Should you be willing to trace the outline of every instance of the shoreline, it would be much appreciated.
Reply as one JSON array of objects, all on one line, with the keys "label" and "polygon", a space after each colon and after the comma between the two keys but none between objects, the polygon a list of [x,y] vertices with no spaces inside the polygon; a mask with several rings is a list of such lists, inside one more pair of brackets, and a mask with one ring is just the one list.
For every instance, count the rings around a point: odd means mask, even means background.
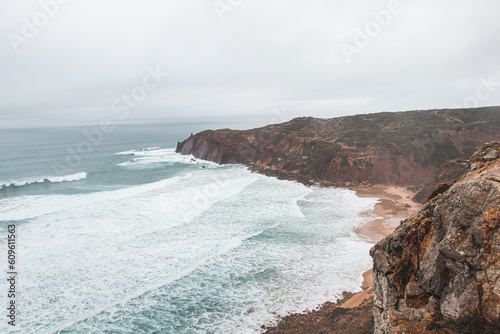
[{"label": "shoreline", "polygon": [[[279,320],[277,325],[265,328],[265,333],[278,334],[300,334],[320,331],[324,333],[336,333],[340,334],[347,333],[363,332],[373,330],[373,298],[374,292],[372,288],[373,281],[372,274],[373,269],[368,269],[363,275],[362,291],[355,293],[344,292],[344,297],[336,302],[326,302],[317,309],[304,314],[298,313],[289,315]],[[356,192],[357,197],[374,198],[378,200],[373,209],[362,213],[364,216],[373,218],[363,225],[356,228],[354,232],[369,239],[371,244],[375,244],[393,232],[400,224],[404,220],[420,209],[424,205],[411,200],[417,192],[411,191],[404,187],[376,185],[377,186],[363,186],[349,187],[348,189]]]},{"label": "shoreline", "polygon": [[[355,191],[358,197],[371,198],[377,198],[378,202],[374,206],[373,210],[362,213],[367,216],[375,216],[374,219],[355,229],[355,233],[369,238],[371,243],[375,244],[394,232],[401,222],[409,217],[423,206],[423,204],[413,201],[416,192],[408,190],[407,188],[398,186],[381,186],[361,187],[353,187],[348,189]],[[372,274],[373,270],[372,268],[362,274],[364,279],[361,287],[363,291],[356,293],[353,297],[342,304],[344,308],[351,308],[360,306],[367,299],[373,297],[373,292],[372,287],[373,281]]]}]

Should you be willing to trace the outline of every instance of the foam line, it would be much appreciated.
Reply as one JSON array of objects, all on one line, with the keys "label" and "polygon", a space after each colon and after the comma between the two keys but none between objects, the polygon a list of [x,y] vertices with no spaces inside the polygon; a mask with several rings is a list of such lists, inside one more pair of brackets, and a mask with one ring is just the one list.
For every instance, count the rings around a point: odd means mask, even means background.
[{"label": "foam line", "polygon": [[54,176],[36,177],[28,178],[23,180],[6,182],[0,184],[0,189],[11,187],[22,187],[27,185],[45,183],[45,182],[52,183],[70,182],[74,181],[78,181],[86,178],[88,173],[82,172],[78,173],[64,176]]}]

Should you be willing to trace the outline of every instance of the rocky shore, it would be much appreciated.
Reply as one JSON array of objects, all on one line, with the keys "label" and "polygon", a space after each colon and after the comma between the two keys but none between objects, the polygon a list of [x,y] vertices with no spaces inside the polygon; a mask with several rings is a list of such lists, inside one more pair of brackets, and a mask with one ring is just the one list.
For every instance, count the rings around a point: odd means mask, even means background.
[{"label": "rocky shore", "polygon": [[[377,196],[380,200],[374,211],[379,217],[356,231],[370,237],[375,242],[386,236],[372,248],[371,254],[374,260],[373,289],[371,271],[364,274],[364,291],[356,294],[345,294],[343,299],[335,303],[326,303],[318,310],[303,314],[293,314],[284,318],[275,326],[267,329],[266,333],[282,334],[289,333],[374,333],[378,334],[399,333],[470,333],[500,333],[500,294],[499,290],[500,262],[500,143],[491,143],[477,150],[470,162],[471,170],[446,191],[438,195],[421,208],[410,200],[411,192],[391,187],[362,188],[357,191],[360,196]],[[397,221],[409,215],[404,221]]]},{"label": "rocky shore", "polygon": [[381,113],[326,119],[307,117],[297,118],[288,122],[245,131],[225,129],[215,131],[207,130],[191,136],[177,145],[177,152],[223,164],[230,163],[243,164],[260,173],[284,179],[294,180],[307,184],[317,183],[325,186],[388,185],[408,187],[418,191],[414,199],[424,204],[439,183],[450,183],[466,173],[468,160],[478,146],[500,138],[500,107],[474,109],[413,111],[396,113]]},{"label": "rocky shore", "polygon": [[[355,230],[377,244],[370,250],[374,261],[372,289],[369,272],[365,273],[364,291],[355,295],[347,294],[337,303],[325,303],[320,309],[304,314],[293,314],[282,319],[276,326],[265,329],[269,333],[500,333],[500,192],[500,144],[494,142],[475,150],[487,142],[500,138],[500,107],[478,109],[427,111],[362,115],[325,120],[309,118],[298,118],[286,123],[247,131],[223,130],[201,132],[178,144],[177,152],[221,163],[241,163],[260,173],[310,184],[350,187],[359,195],[379,198],[373,221]],[[425,204],[421,209],[417,202]]]},{"label": "rocky shore", "polygon": [[477,150],[470,162],[471,170],[447,190],[430,201],[420,210],[404,221],[396,231],[377,244],[371,251],[374,262],[374,305],[375,333],[437,333],[444,329],[450,329],[460,333],[500,333],[500,147],[500,143],[491,143]]},{"label": "rocky shore", "polygon": [[358,307],[349,307],[345,305],[352,297],[352,294],[344,293],[344,298],[336,303],[328,302],[322,305],[320,309],[304,314],[292,314],[282,319],[276,327],[264,328],[266,334],[304,334],[311,333],[334,334],[370,334],[374,332],[373,313],[373,302],[372,298],[366,299]]}]

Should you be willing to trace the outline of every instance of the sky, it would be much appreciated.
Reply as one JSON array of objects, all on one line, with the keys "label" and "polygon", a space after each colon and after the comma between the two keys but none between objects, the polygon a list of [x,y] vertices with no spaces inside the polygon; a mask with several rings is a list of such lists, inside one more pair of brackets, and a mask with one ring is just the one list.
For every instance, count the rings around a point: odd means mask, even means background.
[{"label": "sky", "polygon": [[280,122],[299,116],[329,117],[378,112],[500,105],[500,70],[498,61],[500,53],[500,2],[496,0],[388,0],[352,1],[328,0],[87,0],[83,1],[65,0],[16,1],[0,0],[0,128],[97,124],[106,118],[122,123],[223,119],[260,119],[263,124]]}]

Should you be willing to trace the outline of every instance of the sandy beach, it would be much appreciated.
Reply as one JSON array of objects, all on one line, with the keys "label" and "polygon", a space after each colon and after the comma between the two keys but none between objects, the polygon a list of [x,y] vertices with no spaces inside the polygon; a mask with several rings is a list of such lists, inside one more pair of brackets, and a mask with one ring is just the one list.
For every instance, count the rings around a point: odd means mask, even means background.
[{"label": "sandy beach", "polygon": [[[317,310],[304,314],[292,314],[282,319],[277,326],[268,328],[266,333],[279,334],[294,334],[315,332],[321,329],[321,333],[334,333],[338,334],[364,332],[368,330],[373,330],[372,310],[373,306],[372,271],[371,269],[362,274],[364,279],[361,287],[363,291],[353,294],[345,293],[343,299],[335,303],[327,302]],[[381,240],[394,231],[402,221],[421,208],[422,204],[412,201],[415,193],[403,187],[387,186],[374,186],[370,187],[359,187],[351,188],[360,197],[378,198],[378,202],[372,210],[364,213],[367,217],[374,217],[369,222],[355,230],[355,232],[368,238],[374,244]],[[339,317],[335,317],[338,313]]]},{"label": "sandy beach", "polygon": [[[372,243],[375,244],[393,232],[399,226],[402,221],[421,208],[422,204],[413,201],[412,199],[415,195],[415,193],[403,187],[389,186],[375,186],[371,187],[362,187],[350,188],[355,191],[357,196],[362,197],[379,198],[378,202],[372,212],[366,212],[365,215],[370,216],[375,216],[373,220],[355,230],[356,233],[370,238]],[[343,303],[342,307],[347,308],[351,308],[358,307],[364,301],[373,296],[372,283],[373,283],[372,274],[372,268],[363,274],[364,280],[362,286],[363,291],[358,293]]]}]

